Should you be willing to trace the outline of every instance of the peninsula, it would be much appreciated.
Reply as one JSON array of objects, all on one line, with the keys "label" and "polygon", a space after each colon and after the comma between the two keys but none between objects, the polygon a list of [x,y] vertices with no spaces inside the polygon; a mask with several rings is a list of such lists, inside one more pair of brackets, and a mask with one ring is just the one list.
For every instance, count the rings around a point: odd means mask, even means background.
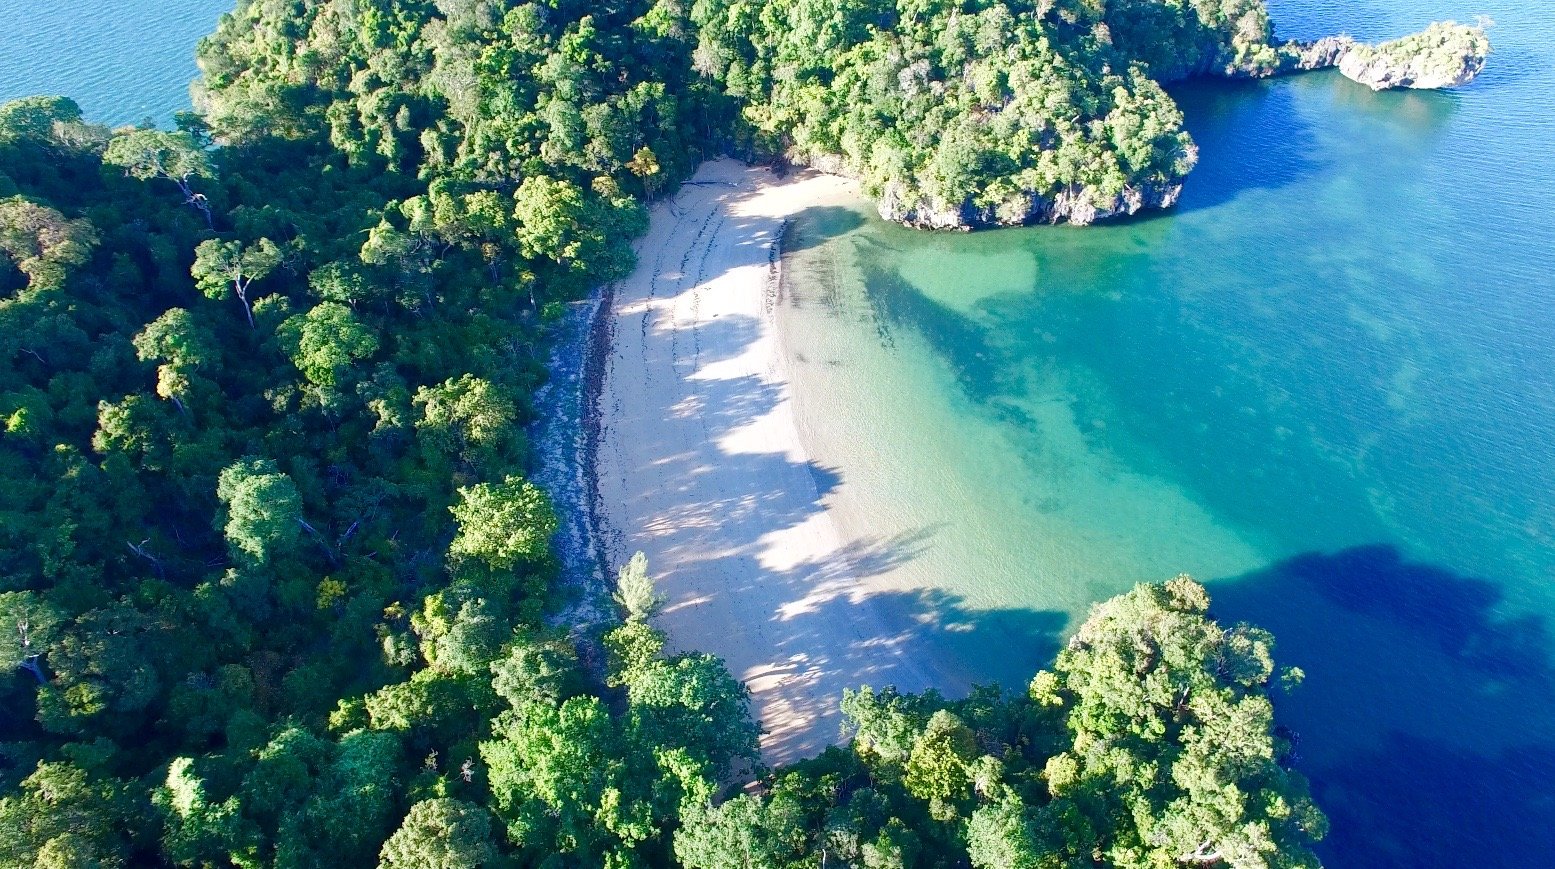
[{"label": "peninsula", "polygon": [[696,65],[743,102],[740,149],[859,179],[885,219],[928,230],[1042,223],[1085,224],[1174,206],[1198,155],[1178,108],[1159,83],[1198,77],[1257,78],[1332,67],[1373,86],[1445,87],[1469,81],[1481,70],[1490,47],[1483,28],[1441,23],[1419,35],[1372,48],[1342,36],[1309,43],[1275,41],[1273,24],[1260,0],[1228,0],[1222,3],[1039,4],[1036,9],[1005,3],[900,8],[890,3],[867,4],[856,15],[818,20],[804,3],[779,0],[749,18],[740,0],[708,0],[695,8],[700,37]]}]

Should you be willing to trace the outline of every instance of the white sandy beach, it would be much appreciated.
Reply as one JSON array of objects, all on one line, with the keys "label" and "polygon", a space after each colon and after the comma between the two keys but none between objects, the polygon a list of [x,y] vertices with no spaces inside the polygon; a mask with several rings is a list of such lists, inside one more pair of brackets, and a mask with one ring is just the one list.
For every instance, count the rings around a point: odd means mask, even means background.
[{"label": "white sandy beach", "polygon": [[906,690],[963,687],[899,648],[914,626],[879,614],[870,602],[869,553],[847,543],[829,501],[843,480],[808,459],[794,417],[782,341],[774,315],[779,293],[777,246],[787,220],[810,208],[857,201],[857,186],[846,179],[806,172],[780,179],[767,170],[725,160],[707,163],[674,198],[655,207],[649,232],[638,242],[640,268],[616,288],[608,323],[611,343],[600,388],[597,467],[602,530],[615,565],[640,549],[669,601],[655,623],[669,634],[672,648],[717,653],[753,691],[753,712],[764,728],[763,757],[774,764],[815,754],[839,738],[838,702],[845,686],[894,684]]}]

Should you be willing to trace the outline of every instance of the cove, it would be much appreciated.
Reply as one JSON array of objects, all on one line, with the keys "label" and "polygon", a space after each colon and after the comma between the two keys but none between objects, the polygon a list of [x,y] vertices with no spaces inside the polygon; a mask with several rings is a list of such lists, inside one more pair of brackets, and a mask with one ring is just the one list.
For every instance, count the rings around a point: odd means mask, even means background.
[{"label": "cove", "polygon": [[1548,615],[1555,600],[1555,463],[1555,217],[1552,25],[1517,3],[1470,10],[1395,0],[1354,3],[1271,2],[1279,35],[1301,39],[1346,30],[1365,40],[1398,36],[1435,19],[1490,13],[1497,52],[1481,81],[1455,93],[1372,93],[1331,73],[1252,83],[1194,82],[1172,88],[1203,155],[1177,211],[1123,224],[933,236],[879,223],[866,203],[804,215],[789,233],[783,321],[807,451],[842,481],[827,500],[880,569],[883,605],[934,635],[923,653],[949,656],[983,678],[1020,688],[1092,604],[1137,583],[1188,572],[1209,583],[1218,618],[1256,622],[1276,633],[1281,662],[1305,669],[1307,682],[1280,705],[1281,720],[1299,734],[1300,763],[1334,826],[1321,852],[1331,866],[1542,865],[1555,850],[1555,806],[1546,796],[1555,768],[1555,675]]}]

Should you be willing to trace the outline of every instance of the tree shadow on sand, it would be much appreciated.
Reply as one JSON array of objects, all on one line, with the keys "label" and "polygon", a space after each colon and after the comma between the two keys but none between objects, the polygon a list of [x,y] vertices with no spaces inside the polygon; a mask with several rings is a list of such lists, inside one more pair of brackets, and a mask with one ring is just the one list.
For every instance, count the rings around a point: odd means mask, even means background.
[{"label": "tree shadow on sand", "polygon": [[[626,403],[606,415],[611,421],[601,442],[601,487],[621,500],[607,505],[617,557],[644,550],[669,602],[655,622],[669,633],[672,648],[718,653],[757,695],[756,712],[769,732],[763,746],[768,761],[788,761],[817,753],[839,736],[841,690],[867,684],[917,691],[936,686],[954,695],[990,678],[1018,687],[1051,658],[1067,616],[1019,609],[980,611],[959,597],[936,589],[902,590],[878,580],[931,547],[938,528],[922,528],[887,539],[836,540],[826,503],[843,482],[839,470],[789,453],[784,387],[749,370],[758,362],[740,356],[763,332],[748,316],[676,320],[651,311],[644,335],[671,347],[668,362],[659,354],[639,365],[618,345],[612,386],[602,399]],[[621,327],[638,329],[634,311],[623,312]],[[672,384],[633,383],[644,378],[672,378]],[[633,425],[632,419],[645,417],[654,424]]]},{"label": "tree shadow on sand", "polygon": [[940,588],[884,589],[870,585],[869,579],[911,560],[934,537],[932,528],[890,539],[855,543],[824,560],[803,563],[785,571],[751,571],[747,585],[730,589],[735,595],[754,590],[755,585],[780,588],[781,604],[762,627],[772,643],[774,660],[793,663],[792,674],[831,688],[787,709],[807,721],[824,722],[809,733],[786,733],[771,727],[766,751],[773,756],[812,754],[838,735],[841,723],[838,706],[841,688],[893,686],[914,693],[932,688],[952,697],[964,694],[976,684],[996,683],[1018,691],[1039,668],[1050,665],[1069,617],[1066,613],[1013,607],[988,609],[971,606],[964,596]]},{"label": "tree shadow on sand", "polygon": [[1312,778],[1316,797],[1332,819],[1332,833],[1320,851],[1333,867],[1520,866],[1547,865],[1555,846],[1555,679],[1548,626],[1540,615],[1503,615],[1501,590],[1495,583],[1404,559],[1394,547],[1380,545],[1296,556],[1253,574],[1214,584],[1215,614],[1227,620],[1247,620],[1272,630],[1279,641],[1279,660],[1305,668],[1307,681],[1280,705],[1280,719],[1301,733],[1301,768]]}]

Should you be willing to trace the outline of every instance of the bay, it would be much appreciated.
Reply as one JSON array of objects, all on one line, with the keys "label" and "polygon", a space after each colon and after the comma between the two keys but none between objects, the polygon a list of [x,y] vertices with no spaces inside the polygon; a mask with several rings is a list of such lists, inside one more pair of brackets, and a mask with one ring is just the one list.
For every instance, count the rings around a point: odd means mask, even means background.
[{"label": "bay", "polygon": [[879,223],[868,211],[815,213],[792,230],[784,327],[794,354],[796,405],[813,459],[843,481],[830,499],[858,539],[874,546],[882,605],[919,625],[942,627],[922,653],[955,656],[967,670],[1019,689],[1096,600],[1186,571],[1208,583],[1218,618],[1257,622],[1277,635],[1281,662],[1304,668],[1306,684],[1277,703],[1334,829],[1321,851],[1329,866],[1534,866],[1555,862],[1555,680],[1549,619],[1555,597],[1555,189],[1555,27],[1541,11],[1507,0],[1467,9],[1439,0],[1279,0],[1270,4],[1282,36],[1394,38],[1435,20],[1488,12],[1497,53],[1477,83],[1452,92],[1374,93],[1331,72],[1253,83],[1198,82],[1172,87],[1203,154],[1178,210],[1117,225],[930,236]]},{"label": "bay", "polygon": [[[1019,687],[1093,602],[1140,582],[1188,571],[1209,583],[1220,618],[1255,620],[1279,636],[1281,661],[1304,668],[1307,683],[1280,704],[1280,718],[1301,735],[1299,756],[1335,826],[1322,852],[1329,866],[1549,865],[1555,850],[1555,686],[1548,619],[1555,596],[1555,317],[1555,26],[1535,5],[1496,0],[1468,9],[1443,0],[1271,1],[1282,35],[1311,37],[1344,30],[1367,40],[1404,34],[1436,19],[1490,13],[1497,52],[1480,81],[1453,93],[1372,93],[1329,72],[1259,84],[1196,83],[1173,88],[1204,155],[1176,212],[1110,227],[928,236],[881,224],[859,211],[814,213],[793,229],[784,327],[796,347],[796,404],[815,458],[838,472],[855,534],[883,552],[884,603],[939,629],[929,647],[988,679]],[[100,123],[160,122],[187,106],[194,46],[231,4],[226,0],[0,3],[0,100],[41,93],[72,95]]]}]

